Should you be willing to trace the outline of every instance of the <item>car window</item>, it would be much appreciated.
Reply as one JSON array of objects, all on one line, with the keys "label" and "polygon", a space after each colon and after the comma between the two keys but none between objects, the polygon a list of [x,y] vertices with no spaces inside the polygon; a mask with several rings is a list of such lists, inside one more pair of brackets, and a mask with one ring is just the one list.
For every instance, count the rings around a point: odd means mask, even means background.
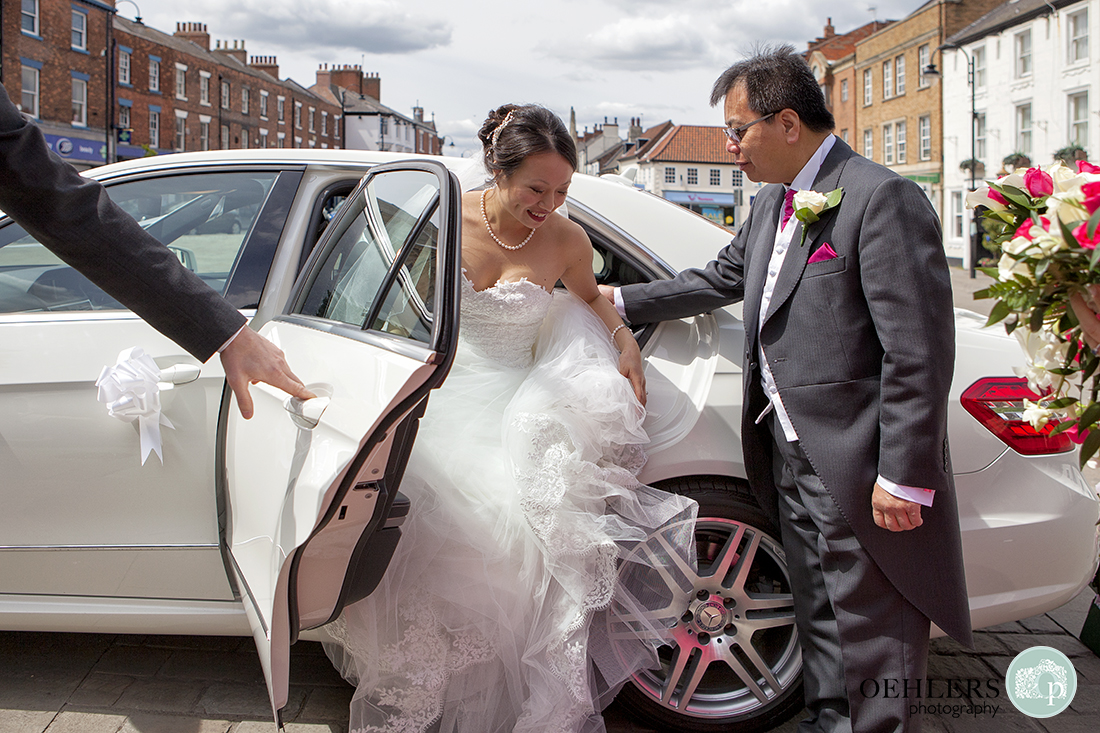
[{"label": "car window", "polygon": [[358,213],[346,216],[338,223],[310,277],[310,283],[294,312],[428,343],[431,339],[439,223],[438,200],[438,180],[435,175],[420,171],[391,171],[376,176],[366,188],[356,192],[350,204]]},{"label": "car window", "polygon": [[[278,174],[274,172],[250,173],[208,173],[147,178],[107,186],[111,198],[149,233],[172,251],[184,266],[193,271],[218,292],[224,294],[228,279],[246,238]],[[124,309],[120,304],[58,258],[16,224],[12,223],[0,230],[0,313]]]}]

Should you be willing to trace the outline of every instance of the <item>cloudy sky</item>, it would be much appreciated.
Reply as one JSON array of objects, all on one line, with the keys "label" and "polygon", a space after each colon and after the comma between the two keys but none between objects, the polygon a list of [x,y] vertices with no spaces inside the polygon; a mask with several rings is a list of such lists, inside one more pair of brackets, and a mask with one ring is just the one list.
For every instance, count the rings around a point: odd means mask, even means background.
[{"label": "cloudy sky", "polygon": [[[177,22],[205,22],[213,40],[243,39],[250,55],[277,55],[281,74],[310,87],[320,64],[357,64],[381,76],[382,103],[406,115],[419,102],[457,152],[476,148],[476,131],[489,109],[505,102],[539,102],[567,119],[571,107],[576,110],[578,130],[617,117],[623,128],[631,117],[641,117],[644,127],[669,119],[682,124],[719,124],[721,114],[706,104],[711,84],[719,72],[759,42],[790,42],[800,50],[821,33],[829,15],[838,33],[847,32],[873,19],[900,19],[921,5],[921,0],[859,0],[828,5],[808,0],[562,0],[540,3],[512,0],[188,0],[186,12],[169,2],[141,0],[145,24],[173,33]],[[119,13],[130,19],[135,15],[133,3],[119,1]]]}]

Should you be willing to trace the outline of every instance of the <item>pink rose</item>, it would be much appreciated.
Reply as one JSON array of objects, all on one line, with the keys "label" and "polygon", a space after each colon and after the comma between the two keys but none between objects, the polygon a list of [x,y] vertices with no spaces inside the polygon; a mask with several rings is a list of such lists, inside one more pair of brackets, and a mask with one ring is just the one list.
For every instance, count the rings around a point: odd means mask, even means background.
[{"label": "pink rose", "polygon": [[1009,203],[1007,199],[998,191],[989,187],[988,192],[988,197],[995,202],[1004,206],[1007,207]]},{"label": "pink rose", "polygon": [[1082,222],[1073,232],[1074,236],[1080,246],[1086,249],[1095,249],[1100,242],[1100,228],[1095,232],[1093,237],[1089,238],[1087,230],[1087,222]]},{"label": "pink rose", "polygon": [[1051,195],[1054,189],[1052,176],[1038,168],[1029,168],[1024,175],[1025,185],[1030,196],[1034,198]]},{"label": "pink rose", "polygon": [[[1033,241],[1034,235],[1031,233],[1035,223],[1031,218],[1027,218],[1015,232],[1015,237],[1023,237],[1029,241]],[[1049,231],[1050,223],[1049,218],[1045,216],[1040,216],[1041,226],[1044,231]]]},{"label": "pink rose", "polygon": [[1087,173],[1100,174],[1100,167],[1083,160],[1078,160],[1077,163],[1078,173]]},{"label": "pink rose", "polygon": [[1100,208],[1100,182],[1089,182],[1082,185],[1081,191],[1084,197],[1083,204],[1090,215]]}]

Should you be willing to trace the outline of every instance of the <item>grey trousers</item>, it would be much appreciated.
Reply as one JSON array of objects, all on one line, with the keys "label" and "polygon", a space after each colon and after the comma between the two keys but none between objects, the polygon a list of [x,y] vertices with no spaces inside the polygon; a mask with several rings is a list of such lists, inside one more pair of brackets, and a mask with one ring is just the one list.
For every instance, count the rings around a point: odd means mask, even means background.
[{"label": "grey trousers", "polygon": [[[920,702],[913,692],[926,676],[930,621],[899,593],[860,544],[797,442],[787,442],[774,414],[769,416],[773,439],[773,476],[779,493],[780,529],[790,574],[803,660],[805,695],[810,717],[799,724],[800,733],[852,732],[857,733],[919,733],[920,714],[910,715],[910,705]],[[906,680],[911,697],[905,698]]]}]

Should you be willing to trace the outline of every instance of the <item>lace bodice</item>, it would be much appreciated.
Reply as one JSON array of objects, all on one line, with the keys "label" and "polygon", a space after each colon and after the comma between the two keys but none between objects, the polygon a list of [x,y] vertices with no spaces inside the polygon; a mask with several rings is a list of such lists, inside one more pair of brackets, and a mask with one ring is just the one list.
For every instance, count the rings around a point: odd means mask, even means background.
[{"label": "lace bodice", "polygon": [[474,353],[509,367],[527,367],[532,364],[534,344],[553,297],[542,287],[524,278],[515,282],[500,282],[482,291],[477,291],[468,279],[463,278],[465,285],[462,296],[460,338]]}]

